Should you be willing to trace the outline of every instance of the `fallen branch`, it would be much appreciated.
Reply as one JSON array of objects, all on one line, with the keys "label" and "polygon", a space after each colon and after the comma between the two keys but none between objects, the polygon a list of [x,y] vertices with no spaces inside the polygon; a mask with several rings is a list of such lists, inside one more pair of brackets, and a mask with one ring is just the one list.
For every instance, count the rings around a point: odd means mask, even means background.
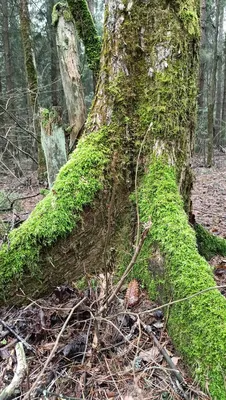
[{"label": "fallen branch", "polygon": [[27,370],[27,365],[26,358],[22,342],[18,342],[20,343],[17,343],[15,348],[17,360],[17,366],[16,371],[12,380],[10,384],[4,389],[3,390],[0,395],[0,400],[7,400],[8,398],[12,398],[13,395],[15,391],[21,384],[26,374]]},{"label": "fallen branch", "polygon": [[0,212],[2,212],[11,211],[13,208],[13,204],[17,201],[24,200],[30,198],[36,197],[41,194],[40,193],[39,191],[38,193],[31,195],[26,196],[14,199],[10,204],[9,208],[5,209],[0,208]]},{"label": "fallen branch", "polygon": [[2,324],[4,328],[8,330],[14,337],[16,337],[17,340],[23,344],[26,348],[34,353],[36,353],[33,347],[28,343],[19,335],[7,324],[3,321],[5,320],[0,319],[0,323]]}]

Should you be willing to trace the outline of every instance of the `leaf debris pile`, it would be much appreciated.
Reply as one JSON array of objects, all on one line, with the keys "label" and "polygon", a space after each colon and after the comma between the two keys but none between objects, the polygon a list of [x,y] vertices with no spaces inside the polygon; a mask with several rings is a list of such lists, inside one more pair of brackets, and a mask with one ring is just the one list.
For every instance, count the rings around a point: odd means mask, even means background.
[{"label": "leaf debris pile", "polygon": [[[89,282],[87,289],[83,290],[65,285],[57,288],[48,298],[32,301],[28,305],[21,308],[2,309],[0,316],[0,399],[4,389],[13,379],[18,362],[15,352],[15,346],[18,340],[23,343],[26,360],[28,367],[23,380],[10,397],[4,398],[19,399],[84,399],[88,400],[115,399],[131,400],[160,399],[205,399],[209,399],[190,379],[173,347],[165,328],[166,321],[161,309],[150,311],[157,307],[148,298],[145,292],[140,293],[138,303],[129,309],[125,305],[125,287],[108,307],[104,315],[100,315],[98,311],[103,301],[104,295],[103,277],[99,277],[92,285],[93,277]],[[72,308],[76,308],[66,326],[65,322]],[[34,390],[30,390],[37,379]]]}]

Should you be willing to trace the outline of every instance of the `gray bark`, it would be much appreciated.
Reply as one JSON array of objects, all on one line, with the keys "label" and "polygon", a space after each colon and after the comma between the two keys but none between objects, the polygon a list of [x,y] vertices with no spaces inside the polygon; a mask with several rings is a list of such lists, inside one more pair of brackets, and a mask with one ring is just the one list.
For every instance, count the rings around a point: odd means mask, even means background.
[{"label": "gray bark", "polygon": [[61,76],[65,96],[70,126],[70,147],[71,149],[78,136],[86,120],[86,112],[84,100],[84,94],[81,79],[79,58],[77,42],[77,38],[73,21],[66,21],[63,14],[63,12],[59,13],[59,17],[57,25],[57,30],[56,39]]}]

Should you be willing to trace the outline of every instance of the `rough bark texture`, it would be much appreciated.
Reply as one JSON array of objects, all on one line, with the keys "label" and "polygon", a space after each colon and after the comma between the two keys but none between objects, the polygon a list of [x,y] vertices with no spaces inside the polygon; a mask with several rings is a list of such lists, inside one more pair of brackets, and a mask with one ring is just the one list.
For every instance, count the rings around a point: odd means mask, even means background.
[{"label": "rough bark texture", "polygon": [[[20,0],[20,24],[22,40],[24,52],[24,60],[27,79],[28,87],[28,96],[31,109],[31,113],[33,117],[33,124],[37,142],[34,142],[33,149],[33,154],[38,153],[38,175],[40,180],[43,180],[44,175],[46,168],[45,162],[44,153],[41,146],[41,135],[39,123],[37,119],[38,101],[37,97],[38,93],[38,88],[37,73],[35,63],[34,53],[32,45],[31,33],[30,26],[30,20],[27,0]],[[35,170],[37,165],[34,165]]]},{"label": "rough bark texture", "polygon": [[219,28],[218,43],[217,68],[217,75],[216,96],[216,103],[215,124],[214,141],[215,145],[219,146],[220,143],[221,145],[221,125],[222,103],[222,97],[223,87],[222,83],[223,71],[223,41],[224,43],[223,36],[224,32],[223,28],[224,20],[224,11],[223,2],[220,3],[220,7]]},{"label": "rough bark texture", "polygon": [[224,43],[224,79],[223,88],[224,86],[223,95],[222,113],[222,127],[223,131],[222,133],[222,137],[226,137],[226,36],[225,34]]},{"label": "rough bark texture", "polygon": [[74,143],[86,120],[86,112],[84,100],[84,95],[80,72],[80,63],[78,51],[77,40],[73,19],[67,5],[56,4],[53,12],[54,20],[54,24],[57,25],[56,39],[61,76],[64,92],[67,108],[70,126],[70,148],[72,148]]},{"label": "rough bark texture", "polygon": [[207,155],[207,159],[206,163],[209,168],[213,165],[213,150],[214,128],[214,111],[216,95],[216,90],[217,68],[217,60],[218,42],[219,20],[220,16],[221,2],[223,0],[216,0],[216,15],[215,30],[214,39],[213,62],[212,73],[211,77],[210,88],[208,96],[208,138]]},{"label": "rough bark texture", "polygon": [[51,188],[60,169],[66,163],[67,159],[65,137],[64,131],[62,127],[62,120],[59,111],[56,107],[51,110],[45,109],[40,109],[41,119],[41,137],[42,147],[44,151],[47,169],[49,188]]},{"label": "rough bark texture", "polygon": [[[143,142],[142,152],[139,162],[139,184],[137,194],[142,227],[151,217],[152,227],[133,272],[146,284],[150,293],[164,302],[180,299],[215,284],[209,265],[199,254],[196,247],[195,233],[190,226],[184,209],[189,210],[191,181],[189,165],[194,127],[196,95],[198,42],[199,38],[199,3],[191,0],[170,2],[142,0],[108,0],[100,76],[93,106],[86,128],[86,132],[68,163],[61,169],[51,192],[39,204],[25,223],[10,234],[10,246],[4,245],[0,253],[1,261],[0,274],[1,294],[11,301],[21,283],[26,294],[37,296],[66,278],[75,279],[86,271],[106,268],[110,257],[109,246],[116,247],[117,262],[123,270],[131,234],[131,201],[128,196],[134,189],[134,173],[138,155]],[[210,291],[192,299],[178,303],[170,309],[168,323],[172,338],[193,373],[205,388],[209,388],[213,399],[226,399],[226,393],[224,385],[226,341],[226,300],[218,291]],[[162,258],[162,268],[151,275],[150,261],[156,247]]]},{"label": "rough bark texture", "polygon": [[77,31],[79,36],[83,42],[85,49],[86,54],[89,67],[93,72],[94,84],[95,88],[96,84],[99,72],[100,60],[101,43],[100,38],[97,33],[97,30],[95,26],[93,18],[90,11],[86,0],[70,0],[67,2],[71,12],[74,19]]}]

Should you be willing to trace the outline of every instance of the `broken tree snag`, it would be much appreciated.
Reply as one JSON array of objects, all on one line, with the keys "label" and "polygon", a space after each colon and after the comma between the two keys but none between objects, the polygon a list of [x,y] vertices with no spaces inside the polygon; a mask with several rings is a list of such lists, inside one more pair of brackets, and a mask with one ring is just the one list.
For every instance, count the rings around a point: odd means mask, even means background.
[{"label": "broken tree snag", "polygon": [[87,58],[88,66],[93,72],[94,84],[94,88],[95,88],[99,72],[100,66],[101,42],[100,38],[98,35],[93,18],[91,14],[86,0],[68,0],[67,2],[69,6],[72,16],[73,16],[78,34],[84,45]]},{"label": "broken tree snag", "polygon": [[59,62],[61,75],[70,126],[70,147],[71,149],[83,127],[86,119],[86,110],[84,100],[84,94],[80,71],[80,62],[77,43],[78,39],[75,29],[73,18],[67,4],[57,3],[53,9],[52,19],[53,23],[56,27],[56,42]]},{"label": "broken tree snag", "polygon": [[66,163],[67,159],[65,137],[64,131],[61,124],[62,122],[59,112],[55,106],[51,111],[45,108],[40,109],[41,135],[42,147],[44,151],[47,169],[49,188],[51,188],[55,180],[57,174],[62,166]]}]

